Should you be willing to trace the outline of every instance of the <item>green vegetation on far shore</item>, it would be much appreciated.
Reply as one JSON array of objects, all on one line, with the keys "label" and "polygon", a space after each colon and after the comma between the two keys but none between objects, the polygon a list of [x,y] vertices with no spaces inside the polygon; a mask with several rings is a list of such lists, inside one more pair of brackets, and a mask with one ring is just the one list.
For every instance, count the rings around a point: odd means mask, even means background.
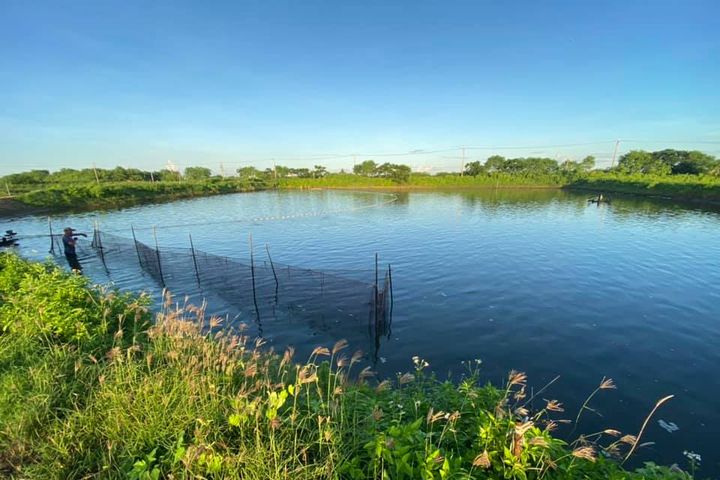
[{"label": "green vegetation on far shore", "polygon": [[[9,253],[0,253],[0,476],[27,479],[123,478],[153,480],[161,478],[342,479],[691,479],[692,475],[677,468],[648,464],[632,472],[620,465],[644,440],[642,431],[627,435],[611,428],[565,443],[552,433],[562,418],[573,418],[582,432],[582,417],[563,412],[560,402],[531,397],[525,374],[512,371],[503,385],[485,385],[480,382],[479,362],[467,362],[468,373],[457,384],[436,380],[423,359],[414,357],[412,371],[387,380],[374,379],[368,368],[362,368],[363,354],[352,352],[342,340],[331,348],[317,347],[308,359],[295,364],[292,348],[279,355],[262,348],[262,342],[221,327],[216,319],[205,318],[203,309],[190,306],[175,307],[168,294],[162,311],[153,322],[148,299],[92,287],[84,277],[64,272],[51,264],[31,263]],[[614,388],[612,381],[604,378],[582,408],[591,408],[593,396]]]},{"label": "green vegetation on far shore", "polygon": [[176,199],[260,190],[268,187],[264,181],[250,181],[233,178],[225,179],[190,180],[181,182],[176,181],[146,182],[135,181],[129,182],[95,183],[88,183],[76,185],[55,185],[21,194],[16,199],[28,205],[38,207],[73,208],[102,208],[122,206]]},{"label": "green vegetation on far shore", "polygon": [[413,173],[408,165],[388,163],[378,164],[370,159],[355,165],[352,172],[329,173],[324,166],[314,165],[312,169],[277,166],[273,169],[260,170],[250,166],[237,169],[236,176],[217,176],[206,167],[187,167],[183,173],[168,170],[153,172],[118,167],[114,169],[64,169],[51,173],[42,169],[8,175],[0,179],[0,188],[4,187],[9,196],[22,204],[12,204],[1,210],[12,210],[18,205],[56,210],[118,207],[183,198],[277,188],[286,189],[354,188],[401,189],[444,189],[537,187],[585,189],[606,193],[623,193],[660,196],[699,202],[720,203],[720,161],[709,155],[695,151],[666,150],[654,152],[632,151],[620,157],[618,165],[606,170],[593,170],[596,161],[591,155],[579,161],[558,161],[548,158],[509,158],[493,155],[483,163],[476,161],[466,163],[463,173]]}]

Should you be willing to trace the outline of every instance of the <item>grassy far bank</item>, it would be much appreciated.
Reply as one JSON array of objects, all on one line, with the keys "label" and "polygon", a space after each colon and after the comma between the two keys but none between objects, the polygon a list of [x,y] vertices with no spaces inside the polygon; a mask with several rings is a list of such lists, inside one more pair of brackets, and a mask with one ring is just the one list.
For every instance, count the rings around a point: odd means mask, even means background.
[{"label": "grassy far bank", "polygon": [[483,163],[476,161],[465,164],[463,173],[440,173],[433,175],[415,172],[407,165],[388,163],[378,164],[369,159],[353,166],[352,173],[329,173],[324,165],[316,165],[312,168],[292,168],[279,165],[263,170],[250,166],[238,168],[235,176],[215,175],[207,167],[187,167],[182,174],[178,170],[147,171],[117,167],[113,169],[62,169],[52,173],[46,170],[35,170],[7,175],[0,178],[0,187],[4,186],[11,201],[0,202],[0,214],[26,213],[30,209],[58,210],[120,207],[183,198],[275,188],[291,189],[339,188],[416,189],[442,189],[542,187],[595,190],[605,193],[623,193],[660,196],[700,202],[720,203],[720,160],[703,152],[666,149],[654,152],[632,151],[622,156],[616,166],[602,171],[594,170],[595,158],[589,155],[581,161],[559,161],[549,158],[507,158],[494,154]]},{"label": "grassy far bank", "polygon": [[[216,320],[205,318],[203,310],[190,306],[174,307],[170,297],[155,320],[150,317],[147,298],[120,294],[89,285],[85,278],[64,272],[51,265],[27,262],[10,253],[1,253],[0,266],[0,475],[21,478],[252,478],[447,479],[451,478],[586,479],[687,479],[693,476],[678,469],[648,464],[634,472],[622,469],[621,462],[643,439],[608,429],[567,444],[552,435],[558,421],[568,418],[559,402],[528,398],[526,375],[512,371],[504,385],[492,386],[479,383],[478,363],[468,362],[468,373],[459,384],[436,381],[421,358],[413,358],[413,371],[381,382],[360,366],[362,354],[352,353],[342,340],[330,348],[317,348],[308,360],[296,364],[291,348],[281,355],[262,349],[262,343],[219,327]],[[605,378],[593,395],[615,386]]]},{"label": "grassy far bank", "polygon": [[267,188],[267,184],[262,181],[255,181],[235,179],[208,179],[180,182],[174,181],[152,182],[139,182],[89,183],[74,185],[54,185],[21,194],[15,198],[27,205],[38,207],[73,208],[102,208],[122,206],[174,199],[258,190]]}]

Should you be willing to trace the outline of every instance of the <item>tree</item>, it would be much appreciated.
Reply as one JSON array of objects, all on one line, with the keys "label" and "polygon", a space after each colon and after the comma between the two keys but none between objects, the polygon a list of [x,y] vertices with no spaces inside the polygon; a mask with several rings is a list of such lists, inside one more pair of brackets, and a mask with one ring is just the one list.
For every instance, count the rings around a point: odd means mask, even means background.
[{"label": "tree", "polygon": [[366,160],[361,163],[354,166],[353,169],[353,173],[358,175],[369,176],[373,176],[377,175],[377,171],[378,165],[372,160]]},{"label": "tree", "polygon": [[715,165],[717,161],[713,156],[697,151],[679,151],[666,149],[658,152],[653,152],[653,156],[662,161],[670,165],[673,174],[703,174],[709,172]]},{"label": "tree", "polygon": [[582,170],[586,172],[590,171],[594,168],[596,164],[596,160],[594,156],[587,156],[580,162],[580,166]]},{"label": "tree", "polygon": [[579,163],[571,160],[567,160],[559,165],[560,170],[566,173],[574,174],[579,173],[582,169],[582,165]]},{"label": "tree", "polygon": [[277,165],[276,165],[273,170],[273,175],[276,175],[278,179],[279,178],[284,178],[289,176],[292,170],[288,167]]},{"label": "tree", "polygon": [[289,167],[287,176],[302,178],[308,178],[312,177],[312,174],[308,168],[290,168]]},{"label": "tree", "polygon": [[312,174],[314,178],[321,178],[327,175],[327,169],[325,166],[319,165],[314,165],[314,168]]},{"label": "tree", "polygon": [[187,167],[184,171],[186,179],[191,180],[205,180],[210,178],[212,173],[210,169],[205,167]]},{"label": "tree", "polygon": [[236,169],[236,172],[240,178],[246,179],[257,178],[261,176],[261,172],[256,168],[252,166],[246,166],[248,167],[243,167]]},{"label": "tree", "polygon": [[3,183],[14,184],[41,184],[47,182],[50,174],[48,170],[30,170],[32,171],[7,175],[2,178]]},{"label": "tree", "polygon": [[485,165],[486,170],[493,173],[496,172],[504,171],[506,162],[505,158],[499,155],[493,155],[486,160]]},{"label": "tree", "polygon": [[405,183],[410,180],[411,168],[405,165],[385,163],[376,168],[376,175],[382,177],[389,178],[398,183]]},{"label": "tree", "polygon": [[640,150],[635,150],[629,152],[621,157],[618,164],[618,171],[628,174],[645,174],[666,175],[671,172],[671,166],[658,158],[654,155],[648,152]]},{"label": "tree", "polygon": [[464,175],[475,176],[486,173],[486,167],[482,165],[480,161],[473,161],[465,164]]}]

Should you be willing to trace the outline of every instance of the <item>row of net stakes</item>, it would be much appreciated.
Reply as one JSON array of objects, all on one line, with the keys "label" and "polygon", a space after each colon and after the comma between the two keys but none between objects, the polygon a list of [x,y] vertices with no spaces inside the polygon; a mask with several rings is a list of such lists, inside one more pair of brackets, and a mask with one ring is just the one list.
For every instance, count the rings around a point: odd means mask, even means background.
[{"label": "row of net stakes", "polygon": [[[375,279],[373,297],[374,322],[377,326],[391,316],[394,305],[391,264],[387,266],[384,285],[381,293],[379,282],[379,255],[375,253]],[[260,316],[256,290],[254,252],[251,233],[249,238],[250,250],[250,263],[254,305],[258,321]],[[158,272],[162,286],[166,287],[162,265],[156,227],[153,227],[153,234],[155,245],[154,251],[158,265]],[[279,282],[276,269],[267,243],[266,250],[275,283],[275,299],[277,304],[278,296]],[[189,234],[190,246],[196,278],[200,287],[201,281],[196,252],[191,234]],[[93,242],[93,246],[99,249],[104,264],[105,262],[100,229],[96,222]],[[144,265],[134,227],[131,224],[131,230],[137,256],[141,269]],[[321,272],[321,283],[324,283],[324,272]],[[288,273],[291,267],[287,265]],[[389,299],[389,307],[387,304]],[[52,228],[50,223],[51,233]]]}]

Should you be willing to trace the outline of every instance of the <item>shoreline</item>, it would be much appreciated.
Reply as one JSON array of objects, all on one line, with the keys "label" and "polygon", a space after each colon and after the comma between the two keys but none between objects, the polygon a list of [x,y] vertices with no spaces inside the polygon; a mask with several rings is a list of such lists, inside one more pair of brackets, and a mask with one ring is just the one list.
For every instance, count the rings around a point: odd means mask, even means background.
[{"label": "shoreline", "polygon": [[720,207],[720,199],[706,198],[684,194],[659,193],[637,188],[627,188],[623,186],[582,184],[485,184],[427,185],[419,184],[369,185],[359,182],[358,184],[334,186],[328,185],[279,185],[274,187],[245,189],[230,192],[224,191],[189,192],[140,197],[116,197],[98,198],[72,205],[33,205],[22,201],[17,197],[0,197],[0,219],[8,220],[20,217],[36,215],[49,215],[63,213],[78,213],[91,211],[118,210],[142,205],[161,204],[181,200],[239,193],[249,193],[268,190],[303,191],[336,190],[344,191],[393,192],[465,192],[495,190],[555,190],[612,194],[664,201],[672,201],[695,206]]}]

